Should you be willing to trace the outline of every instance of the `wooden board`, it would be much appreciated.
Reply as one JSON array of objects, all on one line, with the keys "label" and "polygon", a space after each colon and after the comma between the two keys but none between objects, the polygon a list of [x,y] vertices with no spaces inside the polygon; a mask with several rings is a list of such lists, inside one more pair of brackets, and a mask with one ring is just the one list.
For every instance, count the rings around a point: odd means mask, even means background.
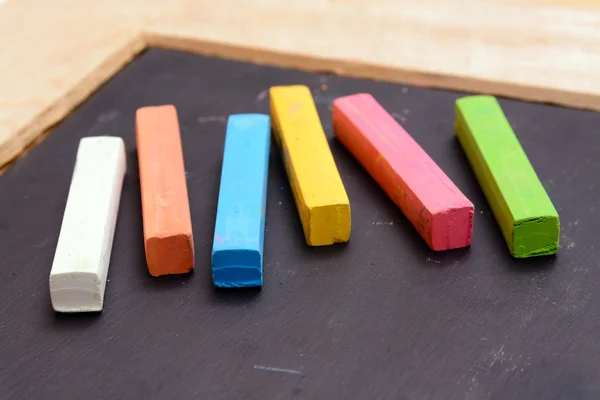
[{"label": "wooden board", "polygon": [[[0,399],[335,399],[436,399],[461,400],[600,399],[598,336],[600,329],[600,273],[597,254],[600,243],[596,228],[600,226],[599,113],[501,99],[500,103],[562,218],[562,247],[557,256],[526,260],[513,259],[454,133],[454,101],[465,94],[247,64],[164,50],[150,50],[117,75],[67,118],[46,139],[7,170],[0,181]],[[352,205],[352,235],[349,243],[317,248],[307,247],[279,150],[271,143],[264,255],[264,285],[262,291],[216,291],[212,286],[210,262],[227,114],[269,111],[268,87],[292,83],[310,86],[337,165]],[[409,221],[360,165],[333,136],[330,106],[335,97],[369,91],[405,128],[475,205],[474,232],[471,248],[441,253],[431,252]],[[49,301],[48,278],[80,137],[93,135],[123,136],[128,164],[115,234],[103,313],[99,315],[55,316]],[[151,278],[146,266],[135,139],[135,110],[143,105],[173,103],[178,109],[186,167],[197,260],[193,275]]]},{"label": "wooden board", "polygon": [[45,131],[63,118],[111,76],[149,45],[229,58],[318,71],[330,71],[343,75],[492,94],[590,109],[600,110],[600,8],[595,0],[384,0],[317,0],[301,2],[270,0],[239,1],[233,0],[148,0],[83,2],[78,0],[8,0],[0,9],[0,164],[4,165],[20,153]]}]

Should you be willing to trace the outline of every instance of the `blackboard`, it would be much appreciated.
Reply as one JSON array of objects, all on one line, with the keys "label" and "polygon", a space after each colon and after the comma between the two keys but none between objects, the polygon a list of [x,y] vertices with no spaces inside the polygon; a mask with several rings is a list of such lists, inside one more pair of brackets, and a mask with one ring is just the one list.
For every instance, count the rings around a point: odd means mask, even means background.
[{"label": "blackboard", "polygon": [[[561,247],[558,256],[521,260],[511,258],[497,224],[454,135],[454,102],[459,93],[241,63],[151,48],[108,82],[54,129],[47,138],[20,158],[0,178],[0,399],[491,399],[600,399],[600,262],[597,255],[600,220],[600,128],[599,113],[501,99],[501,104],[561,217]],[[216,291],[210,279],[210,260],[226,119],[230,113],[269,112],[268,87],[303,83],[311,88],[352,207],[352,234],[350,243],[318,248],[307,247],[277,147],[271,146],[263,290]],[[472,247],[440,253],[431,252],[399,210],[333,136],[331,129],[331,104],[334,97],[368,91],[405,127],[476,206]],[[99,314],[58,315],[53,312],[49,299],[48,280],[80,137],[111,134],[125,138],[128,162],[113,248],[104,311]],[[145,264],[133,115],[139,106],[175,104],[180,118],[197,258],[195,272],[184,276],[151,278]]]}]

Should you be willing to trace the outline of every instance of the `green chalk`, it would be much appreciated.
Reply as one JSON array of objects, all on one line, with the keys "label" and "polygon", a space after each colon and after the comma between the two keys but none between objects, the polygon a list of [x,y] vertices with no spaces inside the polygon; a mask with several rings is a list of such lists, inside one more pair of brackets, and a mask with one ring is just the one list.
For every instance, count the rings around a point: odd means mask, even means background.
[{"label": "green chalk", "polygon": [[555,254],[559,249],[560,226],[558,214],[528,159],[496,99],[491,96],[467,96],[456,101],[456,134],[461,145],[466,154],[501,229],[512,255],[518,258]]}]

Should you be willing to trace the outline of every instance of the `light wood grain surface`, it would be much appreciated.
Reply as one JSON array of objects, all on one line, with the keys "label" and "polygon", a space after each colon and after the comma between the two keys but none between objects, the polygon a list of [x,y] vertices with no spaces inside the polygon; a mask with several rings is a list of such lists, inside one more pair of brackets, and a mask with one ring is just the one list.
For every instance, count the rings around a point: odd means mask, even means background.
[{"label": "light wood grain surface", "polygon": [[147,46],[156,46],[230,58],[311,70],[329,70],[338,74],[492,94],[590,109],[600,111],[600,4],[592,0],[395,0],[315,0],[308,2],[293,2],[281,0],[221,1],[205,0],[149,0],[86,2],[78,0],[8,0],[0,8],[0,166],[10,162],[49,128],[58,122],[110,77]]}]

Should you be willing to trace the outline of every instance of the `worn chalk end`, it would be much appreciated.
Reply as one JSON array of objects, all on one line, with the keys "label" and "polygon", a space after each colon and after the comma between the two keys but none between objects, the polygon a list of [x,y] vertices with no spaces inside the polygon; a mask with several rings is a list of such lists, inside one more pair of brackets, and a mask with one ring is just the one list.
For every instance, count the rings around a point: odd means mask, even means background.
[{"label": "worn chalk end", "polygon": [[166,113],[177,114],[175,106],[170,104],[166,105],[148,106],[138,108],[136,111],[136,118],[157,118],[157,113]]},{"label": "worn chalk end", "polygon": [[557,254],[559,247],[560,229],[560,225],[558,216],[545,216],[537,218],[531,218],[515,222],[513,229],[513,237],[512,246],[510,249],[512,255],[516,258],[525,258],[539,256]]},{"label": "worn chalk end", "polygon": [[351,230],[351,214],[349,202],[348,203],[332,204],[321,206],[310,207],[308,215],[308,228],[305,232],[306,243],[310,246],[321,246],[330,245],[336,243],[343,243],[349,241]]},{"label": "worn chalk end", "polygon": [[470,245],[472,240],[472,235],[474,211],[474,206],[469,202],[465,200],[465,204],[459,206],[455,205],[442,212],[438,212],[432,216],[431,238],[427,237],[426,241],[432,250],[437,251],[442,251],[466,247]]},{"label": "worn chalk end", "polygon": [[215,287],[226,288],[257,287],[262,286],[263,279],[262,272],[262,256],[260,252],[256,250],[242,249],[231,249],[227,250],[221,250],[213,251],[212,256],[212,271],[213,283]]},{"label": "worn chalk end", "polygon": [[289,85],[287,86],[274,86],[269,89],[270,95],[276,95],[280,93],[287,94],[285,95],[292,94],[307,93],[312,96],[309,88],[305,85]]},{"label": "worn chalk end", "polygon": [[193,238],[191,233],[187,234],[180,234],[162,237],[152,237],[146,240],[146,255],[148,267],[150,274],[155,277],[164,275],[181,274],[187,273],[193,270],[194,266],[194,253]]},{"label": "worn chalk end", "polygon": [[493,106],[499,106],[498,100],[495,96],[489,95],[472,95],[470,96],[465,96],[460,98],[456,100],[455,105],[460,108],[466,106],[471,107],[473,104],[479,107],[488,105]]},{"label": "worn chalk end", "polygon": [[246,114],[233,114],[229,116],[227,121],[228,125],[232,125],[232,129],[250,129],[257,125],[263,125],[270,126],[270,119],[269,115],[262,114],[256,113],[248,113]]},{"label": "worn chalk end", "polygon": [[101,281],[101,277],[96,273],[90,272],[71,272],[67,273],[61,273],[50,276],[49,283],[53,309],[57,312],[69,313],[74,312],[97,312],[102,311],[103,307],[104,289]]}]

